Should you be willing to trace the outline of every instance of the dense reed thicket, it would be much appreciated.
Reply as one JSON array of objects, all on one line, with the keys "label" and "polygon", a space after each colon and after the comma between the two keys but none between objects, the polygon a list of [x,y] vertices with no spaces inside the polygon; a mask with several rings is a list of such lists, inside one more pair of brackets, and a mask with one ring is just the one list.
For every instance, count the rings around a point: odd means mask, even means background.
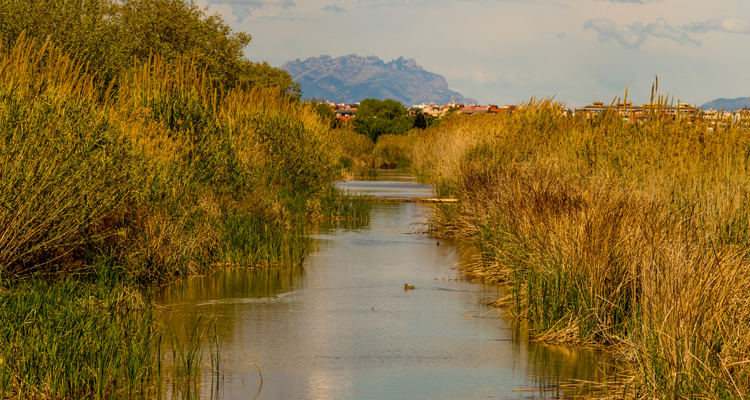
[{"label": "dense reed thicket", "polygon": [[633,384],[622,393],[635,397],[736,399],[746,397],[750,391],[750,259],[748,255],[750,232],[750,133],[747,122],[714,126],[708,120],[670,117],[657,108],[647,122],[631,124],[612,112],[589,118],[562,115],[563,105],[549,100],[532,100],[511,115],[452,116],[434,128],[411,136],[413,166],[423,179],[440,185],[441,193],[458,197],[458,205],[439,204],[429,230],[435,235],[471,241],[481,250],[481,261],[469,268],[476,278],[508,285],[510,295],[505,301],[521,317],[531,320],[539,339],[604,347],[618,351],[632,363]]},{"label": "dense reed thicket", "polygon": [[[146,392],[159,380],[153,305],[148,294],[153,284],[208,271],[219,265],[250,266],[300,266],[309,248],[304,226],[315,220],[367,217],[369,211],[363,200],[339,193],[329,185],[341,173],[342,161],[357,158],[343,147],[351,131],[334,131],[309,104],[299,103],[282,89],[215,86],[211,78],[189,58],[176,57],[169,62],[155,56],[122,71],[116,83],[103,87],[93,74],[48,41],[40,44],[22,34],[13,45],[0,48],[0,309],[0,397],[99,398],[126,392]],[[194,370],[201,362],[191,357],[184,370]]]},{"label": "dense reed thicket", "polygon": [[397,135],[385,134],[379,136],[375,144],[372,152],[375,164],[378,166],[396,166],[399,168],[408,168],[410,163],[410,151],[411,147],[408,138],[402,135]]}]

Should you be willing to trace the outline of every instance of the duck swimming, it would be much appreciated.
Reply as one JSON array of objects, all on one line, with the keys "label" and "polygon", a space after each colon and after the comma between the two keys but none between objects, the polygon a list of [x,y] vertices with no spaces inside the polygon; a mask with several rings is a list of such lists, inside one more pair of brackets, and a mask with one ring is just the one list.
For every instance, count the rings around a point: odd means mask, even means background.
[{"label": "duck swimming", "polygon": [[415,286],[411,285],[408,285],[406,282],[404,285],[404,290],[415,289]]}]

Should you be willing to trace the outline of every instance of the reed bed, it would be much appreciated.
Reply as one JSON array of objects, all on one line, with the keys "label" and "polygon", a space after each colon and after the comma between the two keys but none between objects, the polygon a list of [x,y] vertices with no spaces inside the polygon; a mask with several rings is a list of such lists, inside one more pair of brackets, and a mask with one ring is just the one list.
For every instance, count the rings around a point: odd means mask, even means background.
[{"label": "reed bed", "polygon": [[750,390],[750,260],[748,256],[750,209],[748,202],[750,137],[746,121],[720,127],[700,117],[673,119],[659,110],[667,106],[665,98],[654,95],[659,103],[648,122],[631,124],[614,114],[602,114],[594,118],[562,115],[563,104],[533,99],[511,115],[449,118],[438,126],[412,137],[413,166],[424,179],[440,184],[443,192],[459,197],[458,205],[438,204],[429,230],[435,235],[472,241],[481,251],[481,260],[469,267],[477,278],[508,285],[511,295],[505,302],[521,318],[530,319],[539,340],[609,348],[631,363],[633,380],[625,397],[744,399]]},{"label": "reed bed", "polygon": [[375,166],[381,166],[385,165],[389,167],[395,167],[405,169],[409,168],[410,156],[410,144],[407,137],[403,135],[397,135],[385,134],[379,136],[372,152],[375,159]]},{"label": "reed bed", "polygon": [[225,219],[222,231],[224,235],[222,242],[224,247],[222,252],[224,264],[253,267],[301,267],[310,248],[311,241],[305,234],[305,225],[298,223],[288,226],[281,226],[277,224],[271,224],[262,217],[251,214],[228,214]]},{"label": "reed bed", "polygon": [[106,229],[102,225],[106,216],[112,215],[132,198],[133,185],[138,183],[127,174],[139,160],[121,134],[110,127],[106,114],[95,106],[96,95],[91,80],[81,69],[47,42],[40,49],[22,36],[13,48],[0,48],[0,160],[0,168],[3,172],[0,181],[0,281],[41,271],[77,269],[76,249],[101,237]]},{"label": "reed bed", "polygon": [[0,398],[22,397],[41,398],[47,397],[66,398],[101,397],[125,388],[130,392],[142,394],[151,386],[155,348],[152,343],[155,326],[153,310],[141,296],[122,286],[90,285],[69,278],[52,286],[38,281],[19,285],[0,295],[0,314],[3,320],[0,329]]},{"label": "reed bed", "polygon": [[352,221],[365,222],[369,221],[371,204],[364,196],[354,195],[348,192],[345,192],[332,186],[328,186],[323,190],[321,195],[307,201],[306,207],[307,219],[313,221],[319,222],[324,221]]},{"label": "reed bed", "polygon": [[[168,63],[155,56],[145,63],[122,68],[120,78],[105,88],[80,62],[58,50],[49,40],[41,43],[22,35],[12,47],[0,47],[0,299],[0,397],[97,398],[151,390],[161,375],[152,371],[164,348],[155,342],[157,314],[150,294],[154,284],[212,271],[217,265],[290,267],[301,264],[308,249],[306,230],[311,220],[362,218],[368,205],[360,199],[340,193],[330,184],[344,169],[338,160],[359,157],[340,144],[352,131],[334,130],[309,106],[275,89],[220,88],[189,59],[178,57]],[[195,375],[194,342],[186,344],[180,375]]]},{"label": "reed bed", "polygon": [[363,134],[358,133],[348,124],[344,124],[333,132],[335,132],[334,142],[340,147],[335,151],[340,155],[338,161],[341,171],[343,180],[351,180],[356,174],[365,169],[370,168],[375,164],[372,156],[373,144],[371,140]]}]

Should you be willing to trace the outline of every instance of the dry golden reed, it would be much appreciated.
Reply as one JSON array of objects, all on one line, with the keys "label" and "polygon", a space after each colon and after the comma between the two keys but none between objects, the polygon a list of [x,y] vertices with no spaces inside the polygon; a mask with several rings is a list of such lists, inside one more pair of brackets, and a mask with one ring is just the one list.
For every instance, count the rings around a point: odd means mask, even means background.
[{"label": "dry golden reed", "polygon": [[411,146],[407,137],[402,135],[383,134],[378,137],[372,152],[376,166],[384,164],[389,164],[394,165],[399,168],[407,168],[411,158],[410,155]]},{"label": "dry golden reed", "polygon": [[636,385],[631,386],[629,397],[743,399],[750,390],[750,267],[748,252],[750,233],[749,173],[750,137],[746,124],[717,124],[706,118],[671,118],[665,111],[667,103],[656,107],[648,122],[631,124],[611,112],[591,118],[563,115],[564,104],[533,99],[510,116],[452,117],[413,139],[413,164],[420,175],[442,186],[443,192],[459,197],[459,205],[438,205],[430,230],[436,235],[474,241],[482,255],[481,262],[470,267],[475,275],[489,281],[507,283],[513,295],[509,302],[520,317],[531,319],[540,340],[571,342],[617,349],[631,363]]}]

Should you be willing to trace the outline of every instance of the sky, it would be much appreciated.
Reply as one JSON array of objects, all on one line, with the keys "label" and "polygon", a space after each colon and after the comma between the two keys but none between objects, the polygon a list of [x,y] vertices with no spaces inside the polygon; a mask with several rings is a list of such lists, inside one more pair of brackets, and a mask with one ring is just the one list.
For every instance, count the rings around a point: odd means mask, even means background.
[{"label": "sky", "polygon": [[222,16],[235,31],[245,31],[254,38],[244,53],[251,61],[267,61],[278,68],[286,61],[328,55],[335,58],[343,55],[376,56],[387,62],[399,57],[414,58],[425,70],[445,76],[450,88],[483,104],[517,104],[534,96],[541,98],[553,96],[573,108],[599,101],[610,103],[617,96],[623,97],[628,84],[628,99],[638,104],[649,101],[652,85],[658,75],[660,93],[674,96],[675,100],[699,105],[712,99],[750,97],[750,0],[353,0],[195,0],[196,4]]}]

